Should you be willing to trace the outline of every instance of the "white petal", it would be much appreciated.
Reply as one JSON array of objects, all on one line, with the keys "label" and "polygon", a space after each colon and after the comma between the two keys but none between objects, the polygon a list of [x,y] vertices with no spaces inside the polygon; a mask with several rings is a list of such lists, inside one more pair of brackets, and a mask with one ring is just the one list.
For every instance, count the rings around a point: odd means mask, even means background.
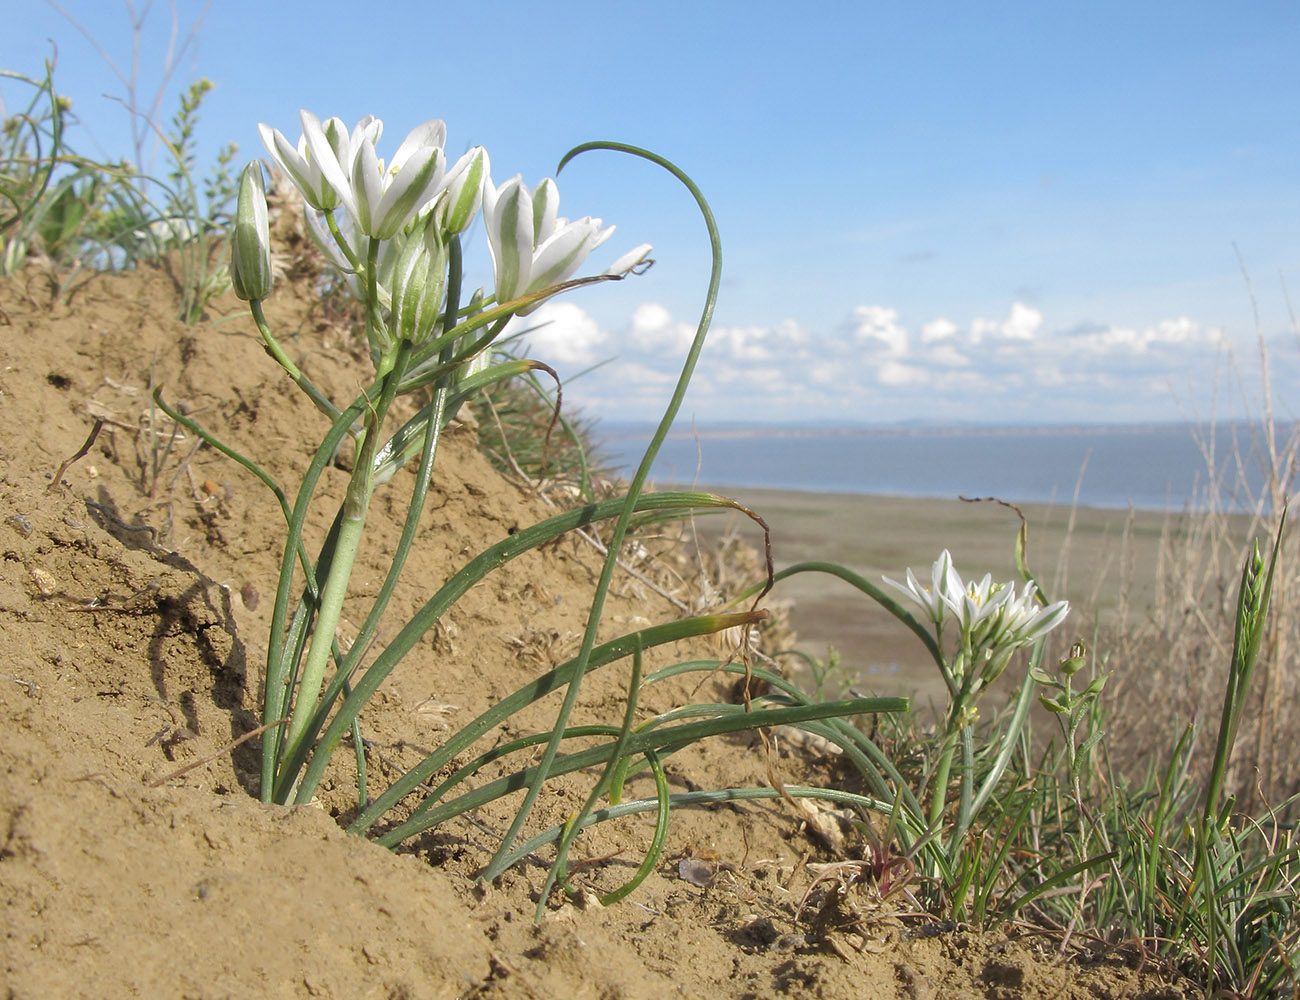
[{"label": "white petal", "polygon": [[448,172],[444,181],[447,197],[442,209],[444,224],[450,232],[460,233],[467,229],[478,211],[484,197],[485,180],[489,177],[490,163],[486,150],[479,146],[464,154]]},{"label": "white petal", "polygon": [[313,178],[313,171],[299,149],[295,148],[280,131],[259,122],[258,129],[261,139],[275,161],[298,190],[302,193],[305,200],[315,208],[321,208],[319,192]]},{"label": "white petal", "polygon": [[303,128],[303,134],[314,170],[318,170],[346,207],[355,214],[355,203],[351,184],[340,163],[338,154],[327,138],[318,119],[310,112],[304,109],[300,113],[300,118]]},{"label": "white petal", "polygon": [[521,178],[517,176],[497,189],[488,181],[485,191],[484,211],[488,238],[492,254],[498,303],[509,301],[527,286],[531,272],[532,258],[532,204],[531,197]]},{"label": "white petal", "polygon": [[533,247],[537,248],[555,232],[559,201],[558,187],[552,179],[548,178],[539,183],[533,194]]},{"label": "white petal", "polygon": [[536,291],[564,281],[578,269],[592,250],[602,241],[598,230],[599,220],[581,220],[566,226],[547,239],[537,248],[533,260],[532,275],[527,287],[529,291]]},{"label": "white petal", "polygon": [[383,173],[373,143],[364,138],[354,153],[354,164],[352,172],[352,190],[356,205],[356,216],[362,231],[371,236],[377,236],[378,213],[383,195]]},{"label": "white petal", "polygon": [[381,138],[383,130],[383,122],[372,114],[368,114],[358,121],[351,131],[349,138],[349,147],[353,159],[355,159],[357,149],[362,142],[368,139],[372,146],[377,146]]},{"label": "white petal", "polygon": [[352,267],[337,245],[332,235],[322,222],[317,211],[307,206],[304,211],[304,216],[309,233],[319,249],[328,256],[341,271],[350,272]]},{"label": "white petal", "polygon": [[390,164],[390,170],[398,172],[414,152],[425,147],[433,147],[441,150],[445,143],[446,126],[442,120],[434,119],[414,127],[399,147]]},{"label": "white petal", "polygon": [[638,246],[621,256],[602,273],[606,275],[617,276],[625,276],[647,259],[653,248],[651,244],[646,243]]},{"label": "white petal", "polygon": [[417,210],[432,198],[440,187],[445,169],[445,158],[442,150],[436,147],[420,147],[407,161],[395,177],[392,173],[376,213],[375,234],[382,239],[391,238],[414,216]]}]

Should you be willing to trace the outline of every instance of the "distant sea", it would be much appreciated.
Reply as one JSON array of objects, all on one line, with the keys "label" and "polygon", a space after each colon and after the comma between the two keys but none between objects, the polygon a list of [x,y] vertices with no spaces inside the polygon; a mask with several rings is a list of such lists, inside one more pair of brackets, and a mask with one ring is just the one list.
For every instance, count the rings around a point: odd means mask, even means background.
[{"label": "distant sea", "polygon": [[[1077,488],[1081,506],[1179,511],[1206,507],[1211,469],[1192,429],[1182,423],[1138,426],[962,427],[774,427],[766,425],[735,425],[674,429],[653,465],[652,476],[660,486],[693,484],[918,497],[995,496],[1012,502],[1071,504]],[[1258,428],[1248,424],[1220,424],[1213,433],[1214,457],[1223,491],[1218,502],[1221,509],[1245,509],[1263,481]],[[616,469],[629,477],[639,463],[654,429],[647,425],[602,423],[596,429],[605,455]],[[1286,442],[1291,427],[1278,428],[1278,443]],[[1238,457],[1247,489],[1242,489]]]}]

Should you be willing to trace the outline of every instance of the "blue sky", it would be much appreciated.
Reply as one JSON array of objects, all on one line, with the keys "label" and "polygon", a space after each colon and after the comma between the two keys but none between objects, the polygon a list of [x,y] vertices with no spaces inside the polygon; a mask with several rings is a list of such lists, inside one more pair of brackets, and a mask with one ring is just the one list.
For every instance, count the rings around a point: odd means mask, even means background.
[{"label": "blue sky", "polygon": [[[701,420],[1058,422],[1176,420],[1193,411],[1227,416],[1258,403],[1259,357],[1252,303],[1233,245],[1253,280],[1280,416],[1300,411],[1300,344],[1288,313],[1282,280],[1300,288],[1300,8],[1292,3],[917,4],[848,2],[813,5],[800,14],[788,3],[392,3],[372,5],[222,1],[211,4],[162,104],[164,119],[174,111],[176,90],[203,75],[216,83],[203,108],[200,159],[233,139],[244,159],[262,155],[255,124],[264,120],[297,140],[299,107],[352,121],[369,112],[385,119],[389,153],[409,128],[432,116],[447,120],[449,155],[483,143],[498,183],[519,172],[531,184],[550,174],[563,151],[589,138],[647,145],[680,163],[710,197],[722,231],[726,271],[713,334],[683,413]],[[651,241],[658,264],[645,276],[561,299],[534,316],[550,324],[532,335],[533,352],[569,376],[609,358],[565,392],[603,418],[653,418],[662,408],[699,311],[709,263],[703,228],[686,193],[647,164],[603,152],[576,161],[559,177],[564,213],[617,223],[606,256]],[[0,67],[36,74],[52,38],[60,49],[56,81],[81,120],[71,139],[81,152],[118,157],[130,152],[126,112],[102,95],[124,92],[98,54],[55,8],[27,0],[1,0]],[[68,0],[64,5],[124,68],[131,60],[127,8],[105,0]],[[157,87],[171,14],[160,1],[149,12],[140,55],[141,91]],[[480,230],[469,252],[477,282],[491,283]],[[205,3],[177,0],[182,36]],[[9,82],[0,86],[11,108],[22,94]]]}]

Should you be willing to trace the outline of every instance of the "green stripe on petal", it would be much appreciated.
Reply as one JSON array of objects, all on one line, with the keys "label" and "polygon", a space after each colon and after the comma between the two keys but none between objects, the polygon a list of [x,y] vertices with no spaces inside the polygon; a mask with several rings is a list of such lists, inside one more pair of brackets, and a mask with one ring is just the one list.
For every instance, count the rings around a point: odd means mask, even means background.
[{"label": "green stripe on petal", "polygon": [[441,149],[432,146],[423,148],[411,154],[388,186],[377,209],[373,234],[381,239],[389,239],[402,229],[418,209],[429,201],[441,181],[445,167],[445,158]]}]

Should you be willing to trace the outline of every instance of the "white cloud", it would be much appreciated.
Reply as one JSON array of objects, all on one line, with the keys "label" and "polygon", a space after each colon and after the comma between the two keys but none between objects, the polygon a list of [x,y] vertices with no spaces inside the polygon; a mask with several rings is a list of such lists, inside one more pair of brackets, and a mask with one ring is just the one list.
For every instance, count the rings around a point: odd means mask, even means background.
[{"label": "white cloud", "polygon": [[549,363],[572,365],[589,365],[600,359],[597,349],[609,337],[586,311],[572,302],[551,300],[543,304],[533,313],[525,317],[516,317],[507,325],[505,336],[524,331],[524,339],[534,356]]},{"label": "white cloud", "polygon": [[873,305],[862,305],[854,309],[849,325],[853,338],[857,343],[875,348],[883,347],[890,357],[900,357],[906,354],[908,349],[908,333],[898,322],[898,314],[896,309]]},{"label": "white cloud", "polygon": [[1041,312],[1020,302],[1013,302],[1010,318],[1003,324],[1001,332],[1006,338],[1014,340],[1032,340],[1042,326],[1043,316]]},{"label": "white cloud", "polygon": [[713,377],[719,385],[741,385],[760,393],[785,392],[794,387],[789,379],[789,373],[785,368],[763,367],[744,368],[735,366],[723,366],[713,371]]},{"label": "white cloud", "polygon": [[760,362],[769,360],[773,357],[772,346],[764,343],[766,330],[756,327],[747,328],[720,328],[711,330],[708,336],[709,347],[713,350],[724,349],[728,357],[735,360]]},{"label": "white cloud", "polygon": [[941,317],[924,324],[921,331],[921,339],[923,344],[928,344],[954,337],[958,332],[958,326],[948,319]]},{"label": "white cloud", "polygon": [[980,318],[976,318],[972,322],[970,328],[970,344],[979,345],[987,338],[998,333],[1000,325],[997,321]]},{"label": "white cloud", "polygon": [[663,386],[675,382],[678,377],[678,373],[659,371],[643,364],[631,362],[614,365],[613,370],[616,384],[631,384],[635,386]]},{"label": "white cloud", "polygon": [[828,362],[819,362],[809,367],[809,377],[814,384],[821,385],[834,385],[841,381],[843,374],[843,367],[839,364]]},{"label": "white cloud", "polygon": [[688,348],[696,332],[694,326],[676,321],[665,307],[657,303],[644,303],[636,309],[632,316],[631,333],[634,348],[650,352],[671,352],[679,355]]},{"label": "white cloud", "polygon": [[[1022,419],[1053,420],[1079,415],[1156,413],[1171,383],[1214,369],[1224,335],[1185,316],[1140,326],[1091,323],[1070,327],[1056,326],[1037,308],[1013,299],[999,319],[939,316],[917,325],[911,337],[896,309],[881,305],[858,305],[840,325],[816,332],[791,319],[773,325],[714,327],[690,392],[689,404],[702,419],[784,418],[897,419],[916,417],[1001,421]],[[645,303],[638,308],[619,343],[596,342],[609,354],[620,353],[624,360],[592,374],[590,396],[605,414],[647,413],[658,407],[677,377],[681,358],[695,327],[678,321],[659,303]],[[595,351],[579,337],[555,346],[579,353]],[[581,329],[584,314],[577,310],[568,318]]]},{"label": "white cloud", "polygon": [[877,378],[881,384],[895,387],[924,384],[929,381],[929,374],[923,369],[913,365],[903,364],[891,359],[884,362],[880,367],[877,373]]},{"label": "white cloud", "polygon": [[1224,340],[1224,332],[1216,328],[1204,328],[1186,316],[1173,320],[1166,320],[1142,329],[1115,326],[1088,329],[1070,336],[1070,343],[1098,354],[1117,353],[1139,354],[1175,347],[1183,348],[1216,349]]},{"label": "white cloud", "polygon": [[1017,301],[1012,304],[1010,314],[1006,320],[999,321],[982,318],[977,318],[972,321],[970,329],[970,342],[975,346],[987,340],[1033,341],[1042,326],[1044,317],[1040,311]]},{"label": "white cloud", "polygon": [[970,358],[959,350],[955,345],[947,343],[940,343],[924,352],[924,360],[930,363],[950,368],[968,366],[972,363]]},{"label": "white cloud", "polygon": [[793,320],[788,319],[773,327],[714,327],[708,334],[708,347],[710,351],[723,351],[728,358],[737,361],[763,362],[775,359],[791,360],[807,357],[806,349],[812,339],[810,333]]}]

